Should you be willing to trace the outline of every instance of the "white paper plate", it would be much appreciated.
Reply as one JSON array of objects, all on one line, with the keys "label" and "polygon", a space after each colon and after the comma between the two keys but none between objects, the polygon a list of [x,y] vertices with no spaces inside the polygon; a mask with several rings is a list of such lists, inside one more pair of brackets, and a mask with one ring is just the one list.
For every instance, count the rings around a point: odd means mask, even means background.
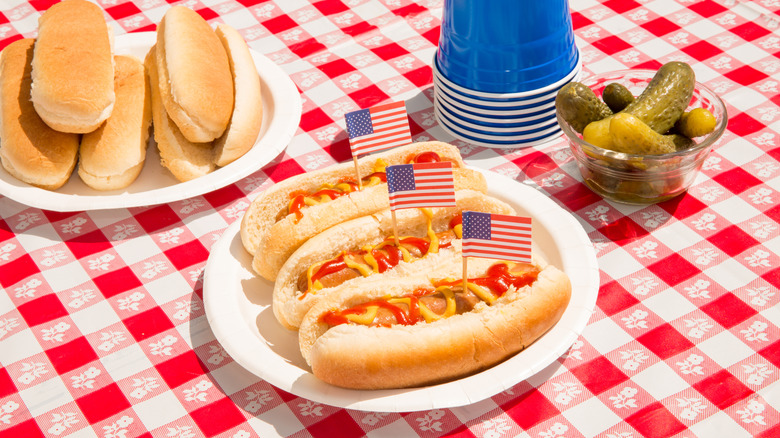
[{"label": "white paper plate", "polygon": [[204,295],[206,316],[216,337],[237,363],[274,386],[298,396],[329,405],[357,410],[387,412],[406,412],[468,405],[490,397],[509,388],[539,372],[556,360],[570,347],[585,327],[594,309],[599,286],[599,272],[595,253],[588,236],[575,218],[537,190],[496,173],[484,171],[490,194],[507,202],[516,208],[519,215],[532,216],[534,223],[534,246],[545,258],[568,274],[573,286],[572,299],[561,319],[551,330],[529,347],[506,361],[476,375],[440,385],[409,389],[370,391],[338,388],[322,382],[313,375],[299,352],[297,333],[284,328],[276,321],[271,308],[273,283],[252,274],[251,257],[243,248],[240,237],[240,220],[233,223],[213,247],[205,268]]},{"label": "white paper plate", "polygon": [[[125,189],[104,192],[92,189],[82,182],[75,171],[68,182],[56,191],[43,190],[21,182],[6,172],[4,168],[0,167],[0,194],[21,203],[34,207],[56,211],[77,211],[145,206],[181,200],[213,191],[235,182],[260,169],[276,157],[286,148],[296,131],[301,118],[302,106],[300,95],[294,83],[281,68],[260,53],[250,50],[262,83],[264,120],[258,139],[253,148],[238,160],[205,176],[183,183],[175,179],[169,171],[161,166],[156,144],[150,139],[145,165],[137,180]],[[156,32],[140,32],[117,36],[114,50],[119,54],[132,55],[142,60],[156,39]]]}]

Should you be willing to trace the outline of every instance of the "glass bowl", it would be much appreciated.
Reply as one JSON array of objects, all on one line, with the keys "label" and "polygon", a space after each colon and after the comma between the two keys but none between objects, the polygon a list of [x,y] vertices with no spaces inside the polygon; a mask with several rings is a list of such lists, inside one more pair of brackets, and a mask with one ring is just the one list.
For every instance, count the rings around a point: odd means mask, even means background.
[{"label": "glass bowl", "polygon": [[[710,111],[718,121],[712,133],[694,139],[695,144],[687,149],[671,153],[656,155],[642,155],[617,152],[601,148],[584,141],[581,134],[577,132],[564,120],[559,111],[555,111],[558,122],[567,139],[585,183],[589,188],[606,199],[627,204],[651,204],[671,199],[687,191],[694,180],[714,144],[724,133],[728,118],[724,103],[712,90],[696,81],[692,99],[686,111],[701,107]],[[637,97],[656,74],[655,70],[631,69],[588,76],[579,82],[590,87],[600,99],[606,85],[615,81],[628,88]]]}]

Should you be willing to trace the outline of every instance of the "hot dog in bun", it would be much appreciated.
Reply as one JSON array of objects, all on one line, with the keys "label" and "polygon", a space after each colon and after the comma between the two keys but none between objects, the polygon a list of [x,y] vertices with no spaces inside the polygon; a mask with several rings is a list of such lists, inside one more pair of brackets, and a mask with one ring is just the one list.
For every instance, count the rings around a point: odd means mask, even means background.
[{"label": "hot dog in bun", "polygon": [[569,302],[571,291],[570,281],[563,272],[539,259],[530,264],[475,258],[469,260],[467,291],[463,289],[460,263],[392,281],[368,281],[356,287],[345,285],[313,306],[303,319],[299,332],[300,350],[315,376],[328,383],[341,387],[359,389],[382,389],[412,387],[436,384],[468,376],[500,363],[530,345],[558,321]]},{"label": "hot dog in bun", "polygon": [[[473,190],[456,191],[456,207],[399,210],[396,214],[396,226],[394,231],[390,211],[386,210],[339,224],[311,238],[293,253],[281,269],[275,283],[273,298],[274,314],[282,325],[293,330],[298,327],[306,312],[317,302],[342,285],[355,286],[366,280],[379,280],[391,282],[398,278],[421,271],[435,270],[438,265],[455,263],[460,260],[461,214],[464,210],[503,214],[514,214],[514,210],[504,202]],[[393,231],[398,233],[397,244]]]},{"label": "hot dog in bun", "polygon": [[457,148],[449,144],[438,142],[422,142],[363,157],[358,160],[362,184],[362,190],[356,180],[354,163],[350,162],[341,163],[321,170],[294,176],[271,187],[253,201],[242,219],[241,228],[242,243],[248,252],[254,255],[253,268],[261,276],[272,281],[276,279],[279,270],[291,254],[308,239],[337,224],[374,213],[389,208],[388,192],[385,175],[386,166],[405,163],[431,161],[449,161],[453,163],[453,173],[456,190],[471,189],[483,192],[487,190],[485,178],[479,171],[466,168]]}]

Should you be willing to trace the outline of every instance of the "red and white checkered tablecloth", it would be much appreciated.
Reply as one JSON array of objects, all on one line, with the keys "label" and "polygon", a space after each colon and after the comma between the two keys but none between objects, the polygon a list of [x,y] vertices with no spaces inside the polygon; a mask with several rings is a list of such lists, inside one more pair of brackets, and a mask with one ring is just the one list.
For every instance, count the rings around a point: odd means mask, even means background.
[{"label": "red and white checkered tablecloth", "polygon": [[[252,47],[278,64],[298,86],[304,104],[300,127],[285,152],[267,166],[229,186],[201,196],[151,207],[60,213],[35,209],[0,195],[0,434],[3,438],[62,437],[331,437],[387,436],[530,437],[780,437],[780,122],[780,0],[569,0],[585,74],[634,67],[656,68],[671,59],[691,63],[699,81],[716,90],[728,106],[729,125],[687,195],[646,208],[608,203],[584,186],[564,138],[526,149],[486,149],[453,139],[437,123],[433,115],[431,63],[439,36],[443,0],[183,0],[212,23],[225,22],[238,29]],[[395,100],[407,100],[414,140],[445,140],[458,146],[469,164],[507,175],[544,193],[578,219],[596,248],[601,281],[596,308],[585,330],[566,354],[530,379],[485,400],[459,408],[400,413],[352,411],[313,402],[278,389],[238,366],[214,337],[204,313],[202,275],[211,246],[263,190],[286,177],[350,159],[342,118],[346,112]],[[116,34],[153,30],[173,0],[98,0]],[[0,48],[21,37],[35,37],[38,17],[55,0],[1,0],[0,5]]]}]

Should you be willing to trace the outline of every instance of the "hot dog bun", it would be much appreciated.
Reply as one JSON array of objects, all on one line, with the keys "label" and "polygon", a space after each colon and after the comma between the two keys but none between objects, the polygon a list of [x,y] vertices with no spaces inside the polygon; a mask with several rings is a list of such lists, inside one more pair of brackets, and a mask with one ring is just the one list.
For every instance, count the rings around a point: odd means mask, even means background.
[{"label": "hot dog bun", "polygon": [[[431,288],[431,275],[460,276],[460,263],[434,273],[423,273],[389,282],[371,281],[357,287],[345,287],[316,304],[306,315],[300,327],[299,338],[301,353],[311,367],[314,375],[325,382],[346,388],[365,389],[401,388],[435,384],[468,376],[500,363],[530,345],[558,321],[570,301],[571,287],[568,277],[559,269],[538,260],[541,271],[531,285],[510,289],[491,305],[480,302],[471,311],[428,323],[422,322],[412,325],[394,325],[387,327],[372,327],[354,324],[342,324],[331,328],[321,320],[321,316],[333,309],[342,309],[387,296],[401,296],[409,294],[420,288]],[[469,258],[469,276],[482,275],[495,260]]]},{"label": "hot dog bun", "polygon": [[169,116],[187,140],[194,143],[210,142],[222,135],[228,124],[233,110],[234,98],[233,81],[226,51],[219,38],[209,24],[196,12],[184,6],[173,6],[166,12],[157,29],[156,60],[162,101]]},{"label": "hot dog bun", "polygon": [[[309,268],[338,256],[346,251],[357,251],[368,246],[373,247],[392,237],[394,232],[390,210],[384,210],[377,213],[341,223],[324,231],[310,239],[294,252],[282,267],[276,280],[273,293],[273,311],[278,321],[288,329],[296,329],[309,309],[317,302],[328,296],[330,292],[340,287],[354,287],[369,279],[388,282],[421,271],[435,271],[439,265],[457,263],[461,258],[460,244],[457,231],[452,233],[453,244],[439,247],[406,261],[402,261],[393,268],[378,272],[378,266],[366,266],[362,275],[350,279],[338,286],[304,292],[299,285],[300,278],[307,276]],[[456,207],[427,209],[431,214],[430,220],[422,209],[404,209],[396,212],[396,226],[399,238],[410,236],[429,240],[429,223],[433,233],[446,233],[449,229],[450,221],[459,216],[462,211],[467,210],[510,215],[515,213],[514,209],[504,202],[473,190],[456,191]]]},{"label": "hot dog bun", "polygon": [[154,137],[160,153],[161,165],[169,170],[177,180],[185,182],[207,174],[214,170],[212,143],[194,143],[187,140],[177,126],[169,116],[165,109],[161,95],[161,79],[158,74],[157,65],[155,61],[156,51],[156,46],[153,46],[148,53],[145,62],[150,84],[153,123],[154,127]]},{"label": "hot dog bun", "polygon": [[[327,184],[335,184],[345,178],[355,179],[355,170],[353,162],[345,162],[321,170],[298,175],[274,185],[253,201],[242,220],[241,231],[242,242],[249,253],[254,255],[253,268],[258,274],[271,281],[275,280],[279,270],[292,252],[311,237],[337,224],[389,208],[387,183],[376,184],[323,203],[306,207],[300,220],[293,214],[287,214],[277,222],[277,215],[286,210],[293,192],[313,192]],[[369,175],[379,161],[391,165],[405,163],[419,153],[434,152],[443,160],[453,161],[455,190],[470,189],[486,192],[486,182],[483,175],[477,171],[466,168],[456,147],[442,142],[422,142],[363,157],[358,160],[361,178]]]},{"label": "hot dog bun", "polygon": [[138,177],[144,165],[151,121],[151,91],[143,63],[138,59],[128,56],[115,56],[115,79],[116,101],[111,117],[95,131],[82,135],[78,173],[84,183],[97,190],[111,190],[127,187]]},{"label": "hot dog bun", "polygon": [[79,144],[79,135],[56,131],[47,125],[39,116],[30,100],[31,88],[31,64],[33,57],[34,39],[22,39],[9,44],[0,54],[0,160],[3,166],[11,175],[24,182],[45,189],[54,190],[62,186],[69,178],[76,164]]},{"label": "hot dog bun", "polygon": [[241,35],[233,28],[225,24],[219,24],[216,28],[216,33],[227,52],[233,78],[235,101],[230,121],[226,130],[219,138],[214,141],[214,158],[216,166],[225,166],[239,158],[252,148],[259,134],[263,118],[263,110],[260,78],[247,44]]},{"label": "hot dog bun", "polygon": [[62,132],[83,133],[94,131],[111,114],[115,100],[111,34],[100,7],[86,0],[66,0],[52,6],[41,15],[32,63],[32,101],[40,117],[52,128]]}]

